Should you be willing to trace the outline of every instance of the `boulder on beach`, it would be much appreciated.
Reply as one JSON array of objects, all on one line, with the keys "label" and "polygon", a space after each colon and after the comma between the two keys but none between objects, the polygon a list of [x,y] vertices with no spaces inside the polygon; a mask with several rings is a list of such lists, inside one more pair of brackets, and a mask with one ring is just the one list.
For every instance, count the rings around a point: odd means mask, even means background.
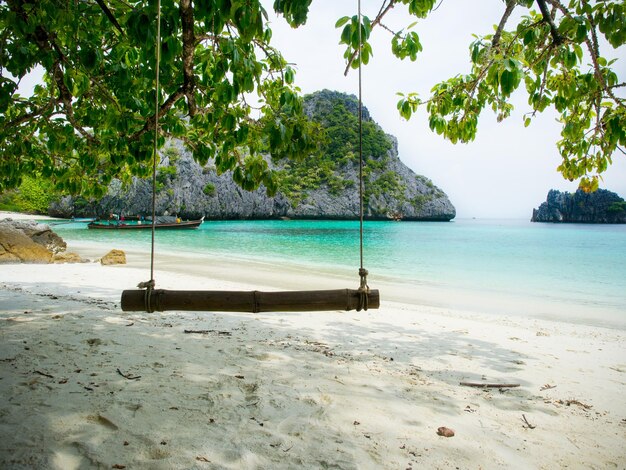
[{"label": "boulder on beach", "polygon": [[114,249],[102,257],[100,261],[102,265],[113,265],[126,264],[126,259],[125,252],[121,250]]},{"label": "boulder on beach", "polygon": [[59,236],[46,224],[41,224],[33,221],[15,220],[9,218],[0,220],[0,263],[36,263],[45,264],[53,262],[83,262],[79,255],[65,252],[67,246],[64,240]]},{"label": "boulder on beach", "polygon": [[52,252],[42,245],[34,241],[22,231],[14,227],[5,221],[0,222],[0,263],[49,263],[52,258]]}]

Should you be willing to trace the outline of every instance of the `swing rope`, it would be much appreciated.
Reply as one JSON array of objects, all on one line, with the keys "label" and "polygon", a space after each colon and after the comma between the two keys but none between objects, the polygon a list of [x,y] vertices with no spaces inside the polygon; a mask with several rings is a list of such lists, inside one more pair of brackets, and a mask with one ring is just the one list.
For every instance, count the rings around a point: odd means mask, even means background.
[{"label": "swing rope", "polygon": [[280,292],[266,293],[255,291],[251,293],[246,292],[186,291],[169,291],[169,301],[167,295],[168,291],[155,290],[154,270],[156,219],[156,179],[159,132],[159,104],[160,84],[159,79],[161,39],[161,0],[157,0],[157,13],[155,99],[155,109],[154,140],[152,170],[152,214],[151,235],[150,280],[137,284],[142,291],[123,291],[122,296],[122,310],[127,311],[136,311],[142,309],[149,313],[173,309],[201,311],[206,309],[226,311],[250,311],[255,312],[280,310],[285,311],[302,311],[335,309],[339,305],[345,305],[346,310],[356,309],[357,311],[366,310],[371,306],[379,308],[379,295],[377,290],[371,291],[367,283],[368,272],[364,267],[364,180],[363,176],[364,164],[363,157],[362,54],[361,0],[358,0],[359,48],[358,61],[358,109],[359,151],[359,229],[360,285],[357,291],[342,289],[331,291],[308,291],[306,299],[301,297],[302,292]]},{"label": "swing rope", "polygon": [[364,163],[363,158],[362,105],[362,30],[361,23],[362,19],[361,10],[361,0],[358,0],[358,22],[359,28],[358,35],[359,43],[358,66],[358,114],[359,136],[359,244],[360,266],[359,270],[360,282],[359,290],[360,296],[360,306],[359,310],[368,308],[369,288],[367,284],[367,278],[368,272],[364,267],[364,244],[363,240],[364,236],[364,184],[363,171]]},{"label": "swing rope", "polygon": [[150,268],[150,280],[138,284],[138,288],[145,288],[145,311],[149,313],[154,313],[154,308],[151,303],[152,293],[155,287],[154,272],[155,244],[156,220],[156,176],[158,152],[159,124],[159,105],[160,83],[160,75],[161,29],[160,25],[161,19],[161,1],[157,0],[157,15],[156,52],[155,93],[155,121],[153,150],[152,173],[152,202],[151,207],[152,211],[151,228],[151,245]]}]

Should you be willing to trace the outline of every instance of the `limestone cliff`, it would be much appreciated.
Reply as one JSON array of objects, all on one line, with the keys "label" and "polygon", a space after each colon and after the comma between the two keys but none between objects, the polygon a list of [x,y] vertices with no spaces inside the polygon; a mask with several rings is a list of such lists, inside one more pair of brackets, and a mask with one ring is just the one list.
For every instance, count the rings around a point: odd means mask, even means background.
[{"label": "limestone cliff", "polygon": [[[194,161],[190,153],[181,142],[171,141],[163,151],[159,169],[157,188],[157,214],[177,214],[183,218],[232,219],[259,219],[284,217],[318,219],[357,219],[359,212],[358,189],[358,164],[357,101],[354,96],[325,90],[305,97],[305,108],[307,115],[324,129],[327,138],[319,156],[287,161],[268,162],[276,172],[278,191],[274,197],[269,197],[263,187],[251,192],[243,190],[233,182],[230,172],[218,176],[212,163],[203,167]],[[369,219],[439,220],[448,221],[455,217],[455,209],[446,195],[427,178],[416,174],[399,160],[397,140],[383,131],[371,118],[368,111],[364,108],[365,215]],[[118,181],[112,184],[107,195],[95,205],[78,206],[68,197],[50,208],[53,215],[76,216],[106,215],[110,212],[128,214],[149,214],[151,210],[151,185],[150,181],[137,180],[125,189]]]},{"label": "limestone cliff", "polygon": [[586,193],[581,190],[572,193],[550,190],[547,197],[547,201],[541,204],[538,209],[533,210],[531,221],[536,222],[592,223],[626,223],[626,202],[617,194],[607,190],[600,189],[592,193]]}]

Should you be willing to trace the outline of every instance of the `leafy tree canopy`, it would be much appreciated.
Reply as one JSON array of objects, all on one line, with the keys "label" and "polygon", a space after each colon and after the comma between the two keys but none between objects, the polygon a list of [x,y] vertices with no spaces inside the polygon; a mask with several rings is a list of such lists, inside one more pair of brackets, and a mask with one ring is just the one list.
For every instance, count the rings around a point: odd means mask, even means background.
[{"label": "leafy tree canopy", "polygon": [[[155,124],[156,29],[156,1],[134,0],[8,0],[0,5],[0,190],[17,186],[25,173],[52,178],[61,190],[100,196],[112,178],[150,175]],[[233,170],[234,179],[248,190],[264,183],[271,192],[276,185],[261,152],[277,157],[312,153],[316,145],[311,126],[302,113],[302,99],[293,85],[294,71],[270,44],[271,35],[266,12],[258,0],[179,0],[163,0],[161,7],[160,86],[159,107],[160,147],[169,138],[183,139],[201,164],[213,158],[219,171]],[[18,82],[37,65],[44,69],[44,84],[35,87],[32,97],[18,95]],[[302,13],[297,7],[277,5],[289,19],[300,20]]]},{"label": "leafy tree canopy", "polygon": [[[40,175],[52,178],[62,190],[99,196],[112,178],[149,175],[155,124],[156,2],[145,0],[7,0],[0,5],[0,191],[18,185],[23,175]],[[552,107],[560,114],[562,136],[557,145],[563,159],[559,169],[568,180],[581,179],[581,187],[593,190],[615,154],[626,144],[626,106],[619,89],[626,86],[603,55],[602,48],[622,48],[626,39],[626,11],[622,1],[503,0],[502,16],[492,35],[478,36],[470,46],[471,70],[434,86],[431,97],[424,99],[413,93],[402,95],[397,108],[407,120],[421,106],[427,107],[431,129],[454,142],[474,139],[479,115],[488,106],[503,120],[511,113],[510,94],[524,86],[531,109],[525,122],[526,126],[536,113]],[[278,51],[271,46],[271,34],[263,4],[255,0],[162,0],[159,115],[160,145],[169,137],[183,139],[201,164],[213,158],[219,171],[233,170],[234,179],[249,190],[263,182],[271,192],[276,184],[260,153],[269,153],[274,157],[308,155],[316,149],[315,127],[304,118],[299,90],[293,85],[294,71]],[[401,8],[418,18],[426,18],[436,6],[436,0],[382,0],[376,17],[343,17],[336,22],[349,68],[369,61],[373,51],[368,40],[374,29],[386,30],[384,18]],[[391,34],[391,50],[400,59],[415,60],[423,47],[413,25]],[[274,0],[273,8],[294,28],[305,23],[312,0]],[[37,65],[44,69],[44,84],[36,87],[32,96],[19,96],[17,89],[20,80]],[[512,28],[506,27],[515,8],[524,13]]]}]

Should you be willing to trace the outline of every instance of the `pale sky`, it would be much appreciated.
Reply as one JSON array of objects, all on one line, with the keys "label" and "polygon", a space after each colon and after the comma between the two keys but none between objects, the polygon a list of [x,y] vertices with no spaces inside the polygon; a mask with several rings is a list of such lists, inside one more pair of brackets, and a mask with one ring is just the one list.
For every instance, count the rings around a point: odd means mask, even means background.
[{"label": "pale sky", "polygon": [[[415,62],[397,60],[390,52],[390,34],[377,27],[371,41],[374,57],[363,70],[363,101],[373,118],[386,132],[398,137],[400,159],[417,173],[425,175],[446,192],[457,209],[457,217],[531,218],[533,209],[545,200],[549,189],[576,191],[577,183],[564,180],[556,168],[561,161],[556,146],[560,130],[554,114],[539,115],[528,128],[524,128],[522,115],[529,110],[525,95],[515,96],[516,109],[510,118],[499,124],[490,110],[486,111],[479,122],[478,135],[474,143],[454,145],[429,130],[425,112],[416,115],[408,122],[402,119],[396,109],[397,92],[418,92],[425,100],[431,87],[440,81],[470,70],[468,49],[473,33],[481,35],[492,33],[492,25],[498,24],[504,4],[501,0],[480,0],[473,2],[453,0],[444,0],[439,8],[426,20],[421,20],[413,30],[419,34],[424,50]],[[339,17],[356,15],[357,0],[317,0],[312,2],[311,11],[306,25],[294,30],[280,17],[272,21],[273,37],[272,42],[297,69],[296,82],[305,94],[326,88],[358,95],[357,72],[352,71],[344,78],[343,46],[338,45],[340,33],[334,26]],[[626,197],[626,156],[617,153],[600,186]],[[384,23],[394,31],[413,23],[414,18],[402,17],[400,5],[386,17]],[[362,0],[362,13],[374,19],[382,0]],[[622,47],[619,63],[614,66],[622,80],[626,75],[626,56]],[[266,9],[273,16],[272,0],[263,0]],[[608,57],[617,57],[616,51],[607,48],[604,54]]]}]

